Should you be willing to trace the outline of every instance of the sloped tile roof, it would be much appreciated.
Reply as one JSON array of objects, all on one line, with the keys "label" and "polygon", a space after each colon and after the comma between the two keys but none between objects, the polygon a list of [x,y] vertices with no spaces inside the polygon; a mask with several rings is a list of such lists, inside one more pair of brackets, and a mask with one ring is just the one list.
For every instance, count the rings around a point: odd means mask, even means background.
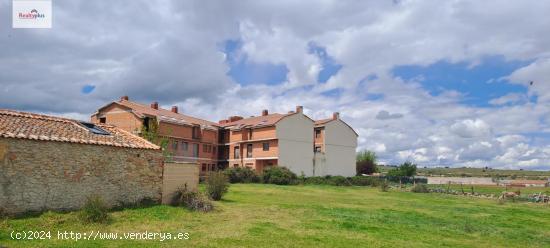
[{"label": "sloped tile roof", "polygon": [[[314,122],[314,126],[317,127],[323,126],[328,123],[335,120],[332,118],[328,118],[326,119],[317,120]],[[359,136],[357,132],[348,124],[342,120],[341,119],[337,119],[340,121],[350,128],[355,134],[357,136]]]},{"label": "sloped tile roof", "polygon": [[109,135],[94,134],[89,129],[82,125],[80,121],[64,118],[16,111],[4,109],[0,109],[0,137],[26,139],[52,141],[76,143],[122,147],[144,149],[160,149],[160,147],[151,143],[144,139],[123,130],[110,125],[100,124],[96,124],[96,126],[108,132]]},{"label": "sloped tile roof", "polygon": [[333,120],[332,118],[330,118],[326,119],[316,120],[314,124],[315,124],[315,126],[323,125]]},{"label": "sloped tile roof", "polygon": [[[152,116],[156,117],[161,121],[172,122],[182,124],[194,124],[206,126],[211,126],[215,127],[220,126],[216,123],[182,114],[173,112],[169,110],[163,109],[159,107],[159,109],[154,109],[149,106],[134,102],[126,100],[119,100],[110,104],[118,104],[131,109],[134,113],[140,117],[148,116]],[[100,110],[110,105],[100,108]]]},{"label": "sloped tile roof", "polygon": [[252,117],[232,122],[225,123],[223,124],[218,124],[224,127],[232,127],[236,128],[251,127],[270,126],[275,125],[278,121],[287,116],[294,114],[295,113],[283,114],[276,113],[272,114],[268,114],[270,115]]}]

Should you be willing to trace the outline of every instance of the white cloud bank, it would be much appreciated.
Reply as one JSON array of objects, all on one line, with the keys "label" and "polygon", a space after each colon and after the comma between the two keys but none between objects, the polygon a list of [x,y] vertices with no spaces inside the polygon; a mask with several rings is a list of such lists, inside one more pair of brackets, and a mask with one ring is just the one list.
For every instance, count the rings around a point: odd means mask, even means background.
[{"label": "white cloud bank", "polygon": [[[105,103],[126,94],[138,101],[159,101],[166,106],[178,104],[183,112],[211,119],[223,118],[232,114],[257,115],[266,107],[272,112],[285,112],[303,104],[307,113],[315,118],[324,118],[336,111],[360,133],[360,147],[376,151],[383,162],[394,163],[412,160],[422,165],[483,166],[515,168],[550,169],[550,60],[550,2],[544,1],[305,1],[221,1],[217,2],[191,1],[137,1],[115,2],[81,1],[56,1],[54,5],[54,28],[50,30],[13,30],[7,21],[0,24],[0,46],[7,49],[0,49],[0,107],[60,114],[79,117],[86,116]],[[436,96],[430,95],[419,80],[405,81],[390,74],[390,70],[397,65],[428,65],[437,61],[466,62],[474,66],[487,56],[501,56],[507,60],[534,61],[505,78],[528,88],[526,97],[515,93],[486,101],[490,107],[467,106],[459,102],[465,97],[461,92],[446,91]],[[289,69],[286,82],[279,85],[240,85],[227,75],[229,67],[220,48],[225,40],[241,40],[241,52],[252,62],[283,64]],[[307,49],[312,42],[324,48],[342,69],[325,83],[316,82],[322,66],[322,60]],[[0,16],[10,16],[9,0],[1,0]],[[96,90],[88,95],[80,94],[80,88],[88,84],[96,86]],[[339,94],[326,94],[336,88]]]}]

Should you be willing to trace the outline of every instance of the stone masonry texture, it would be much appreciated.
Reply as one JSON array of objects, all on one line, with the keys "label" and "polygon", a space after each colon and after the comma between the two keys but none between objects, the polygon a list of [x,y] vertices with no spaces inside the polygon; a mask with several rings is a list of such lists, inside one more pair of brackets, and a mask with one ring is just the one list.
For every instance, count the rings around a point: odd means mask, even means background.
[{"label": "stone masonry texture", "polygon": [[31,211],[60,210],[75,210],[81,208],[88,196],[99,195],[111,207],[122,204],[134,203],[146,198],[160,201],[162,186],[162,154],[159,150],[126,148],[118,147],[60,142],[5,138],[0,138],[0,210],[10,214],[18,214]]}]

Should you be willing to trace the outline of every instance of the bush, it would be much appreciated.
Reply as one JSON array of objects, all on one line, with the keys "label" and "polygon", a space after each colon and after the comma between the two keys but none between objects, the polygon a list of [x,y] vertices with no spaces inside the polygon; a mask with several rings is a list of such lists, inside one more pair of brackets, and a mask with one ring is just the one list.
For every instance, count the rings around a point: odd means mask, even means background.
[{"label": "bush", "polygon": [[352,177],[349,179],[352,185],[357,186],[373,186],[375,187],[379,185],[379,179],[377,178],[368,177],[364,176],[354,176],[356,177]]},{"label": "bush", "polygon": [[213,172],[209,174],[207,181],[206,188],[207,193],[211,199],[215,200],[216,201],[221,200],[222,196],[226,193],[227,193],[229,186],[229,182],[228,178],[223,172],[219,171],[215,172]]},{"label": "bush", "polygon": [[275,166],[269,168],[264,171],[263,178],[264,183],[274,184],[281,185],[287,185],[296,184],[297,182],[297,175],[291,171],[289,169],[284,167]]},{"label": "bush", "polygon": [[99,195],[94,195],[87,198],[86,202],[82,208],[80,212],[79,216],[81,220],[87,223],[105,223],[110,220],[110,216],[108,210],[109,210],[103,199]]},{"label": "bush", "polygon": [[415,184],[411,189],[412,192],[417,193],[429,193],[429,190],[426,184]]},{"label": "bush", "polygon": [[328,184],[327,181],[327,179],[323,177],[305,177],[301,179],[304,185],[305,184],[321,185],[325,185]]},{"label": "bush", "polygon": [[248,167],[233,167],[235,168],[230,168],[225,170],[224,173],[228,176],[230,183],[256,183],[261,182],[261,178],[258,176],[254,170]]},{"label": "bush", "polygon": [[176,206],[181,206],[185,207],[190,210],[197,211],[207,212],[212,211],[214,207],[212,203],[208,198],[208,197],[202,194],[196,192],[192,192],[187,189],[187,185],[177,190],[174,194],[172,198],[171,205]]},{"label": "bush", "polygon": [[385,180],[383,181],[381,181],[379,185],[380,190],[383,192],[388,192],[389,188],[389,183]]},{"label": "bush", "polygon": [[366,150],[362,150],[364,151],[359,152],[356,157],[356,173],[357,175],[368,174],[372,174],[378,172],[378,168],[376,162],[377,158],[375,153],[371,151]]},{"label": "bush", "polygon": [[352,185],[350,181],[345,177],[341,176],[333,176],[328,179],[329,185],[338,186],[350,186]]}]

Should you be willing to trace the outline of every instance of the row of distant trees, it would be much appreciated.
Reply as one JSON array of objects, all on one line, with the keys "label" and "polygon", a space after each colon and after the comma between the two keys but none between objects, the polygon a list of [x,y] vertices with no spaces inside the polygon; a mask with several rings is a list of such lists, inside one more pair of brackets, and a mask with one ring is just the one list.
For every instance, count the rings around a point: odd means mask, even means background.
[{"label": "row of distant trees", "polygon": [[[367,150],[363,150],[358,152],[356,158],[356,171],[357,175],[367,174],[371,174],[380,172],[377,162],[377,156],[375,152]],[[410,177],[416,175],[417,165],[409,161],[408,161],[395,168],[393,168],[387,172],[387,176],[398,176],[396,177],[405,176]]]}]

